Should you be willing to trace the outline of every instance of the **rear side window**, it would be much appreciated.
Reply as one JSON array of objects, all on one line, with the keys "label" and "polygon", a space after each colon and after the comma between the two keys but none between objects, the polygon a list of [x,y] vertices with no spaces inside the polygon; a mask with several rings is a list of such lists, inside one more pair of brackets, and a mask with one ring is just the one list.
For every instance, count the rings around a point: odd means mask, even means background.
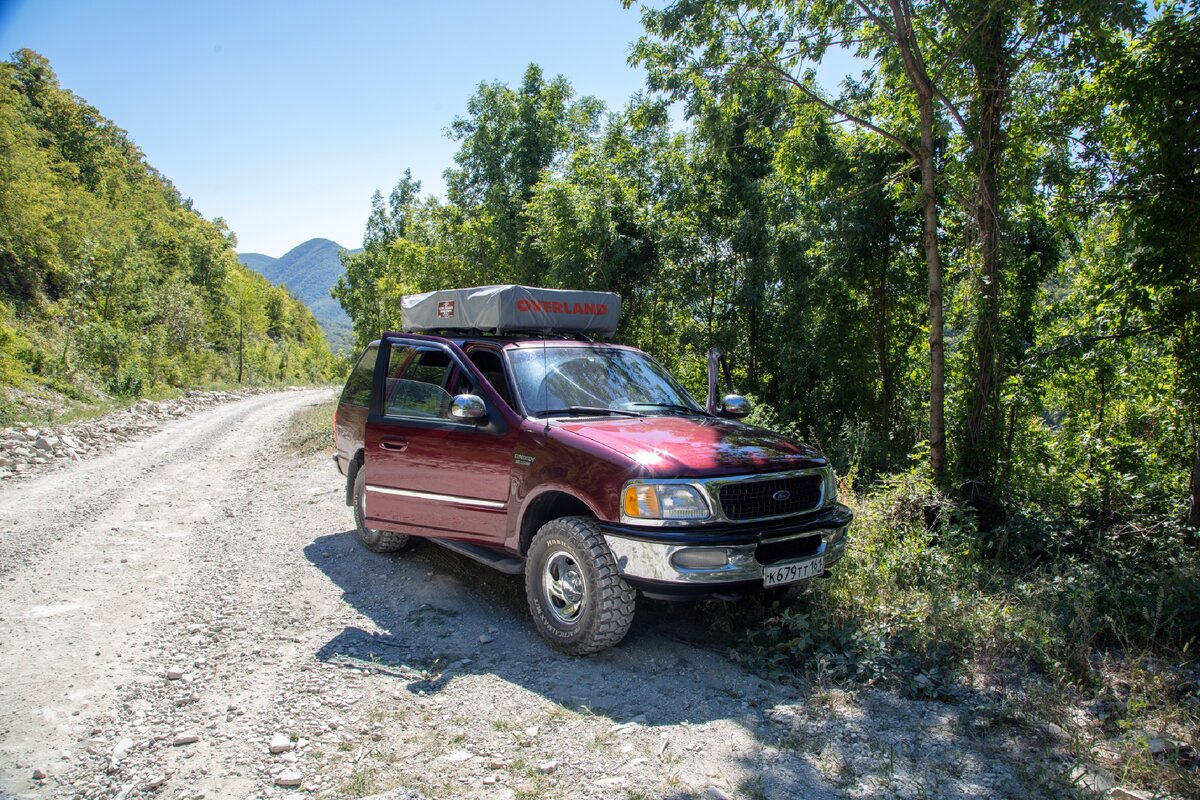
[{"label": "rear side window", "polygon": [[444,351],[434,348],[418,348],[398,343],[392,345],[385,388],[385,414],[392,416],[447,419],[451,397],[445,388],[451,369],[451,361]]},{"label": "rear side window", "polygon": [[370,345],[362,355],[349,376],[340,401],[346,404],[365,407],[369,404],[374,372],[378,350],[378,345]]}]

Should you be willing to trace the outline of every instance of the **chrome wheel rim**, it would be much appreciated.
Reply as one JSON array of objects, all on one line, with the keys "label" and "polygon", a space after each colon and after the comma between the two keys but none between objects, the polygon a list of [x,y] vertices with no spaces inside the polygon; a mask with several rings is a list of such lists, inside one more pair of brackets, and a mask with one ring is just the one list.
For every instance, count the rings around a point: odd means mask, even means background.
[{"label": "chrome wheel rim", "polygon": [[554,552],[547,558],[543,572],[542,591],[546,606],[555,620],[564,625],[574,625],[580,618],[584,610],[586,598],[586,584],[581,567],[570,553],[561,550]]}]

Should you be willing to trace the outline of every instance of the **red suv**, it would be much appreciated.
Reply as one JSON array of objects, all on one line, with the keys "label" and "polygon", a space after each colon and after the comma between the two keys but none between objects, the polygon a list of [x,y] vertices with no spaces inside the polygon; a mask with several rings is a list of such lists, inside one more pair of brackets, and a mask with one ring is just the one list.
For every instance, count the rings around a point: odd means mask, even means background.
[{"label": "red suv", "polygon": [[[434,321],[406,326],[438,333],[386,333],[366,349],[352,371],[335,414],[336,458],[363,545],[377,552],[401,550],[415,537],[425,538],[508,573],[524,574],[528,601],[537,629],[552,646],[571,654],[589,654],[617,644],[630,628],[637,592],[656,598],[693,598],[744,594],[818,578],[843,554],[851,511],[837,502],[836,478],[825,457],[808,445],[735,421],[749,410],[745,400],[732,394],[717,403],[715,361],[710,357],[709,403],[700,406],[656,360],[632,347],[589,340],[579,329],[595,321],[586,304],[543,300],[564,293],[513,287],[516,297],[488,288],[416,296],[438,310]],[[455,320],[470,309],[463,293],[492,291],[490,301],[569,315],[565,323],[538,319],[538,330],[519,332],[497,322],[489,331]]]}]

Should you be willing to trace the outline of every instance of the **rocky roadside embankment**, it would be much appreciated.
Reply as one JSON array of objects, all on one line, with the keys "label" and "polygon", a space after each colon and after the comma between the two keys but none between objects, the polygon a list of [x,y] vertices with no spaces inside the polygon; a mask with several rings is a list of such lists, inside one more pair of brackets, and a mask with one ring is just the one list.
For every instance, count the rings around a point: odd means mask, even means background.
[{"label": "rocky roadside embankment", "polygon": [[233,392],[217,391],[188,391],[183,397],[159,401],[139,400],[130,408],[91,419],[59,425],[0,428],[0,479],[27,477],[45,472],[68,462],[77,461],[108,451],[115,445],[130,441],[156,429],[165,421],[181,418],[204,408],[271,391],[270,389],[256,388]]}]

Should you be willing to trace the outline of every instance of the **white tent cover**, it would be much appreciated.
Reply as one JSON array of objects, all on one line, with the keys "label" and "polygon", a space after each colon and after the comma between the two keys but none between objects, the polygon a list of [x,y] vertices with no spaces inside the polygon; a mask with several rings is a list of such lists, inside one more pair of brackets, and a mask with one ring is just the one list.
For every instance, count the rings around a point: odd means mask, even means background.
[{"label": "white tent cover", "polygon": [[405,332],[440,330],[478,330],[502,334],[514,331],[553,333],[586,333],[610,337],[616,332],[621,301],[617,294],[606,292],[549,289],[514,285],[502,285],[437,291],[403,297],[401,310],[402,326]]}]

